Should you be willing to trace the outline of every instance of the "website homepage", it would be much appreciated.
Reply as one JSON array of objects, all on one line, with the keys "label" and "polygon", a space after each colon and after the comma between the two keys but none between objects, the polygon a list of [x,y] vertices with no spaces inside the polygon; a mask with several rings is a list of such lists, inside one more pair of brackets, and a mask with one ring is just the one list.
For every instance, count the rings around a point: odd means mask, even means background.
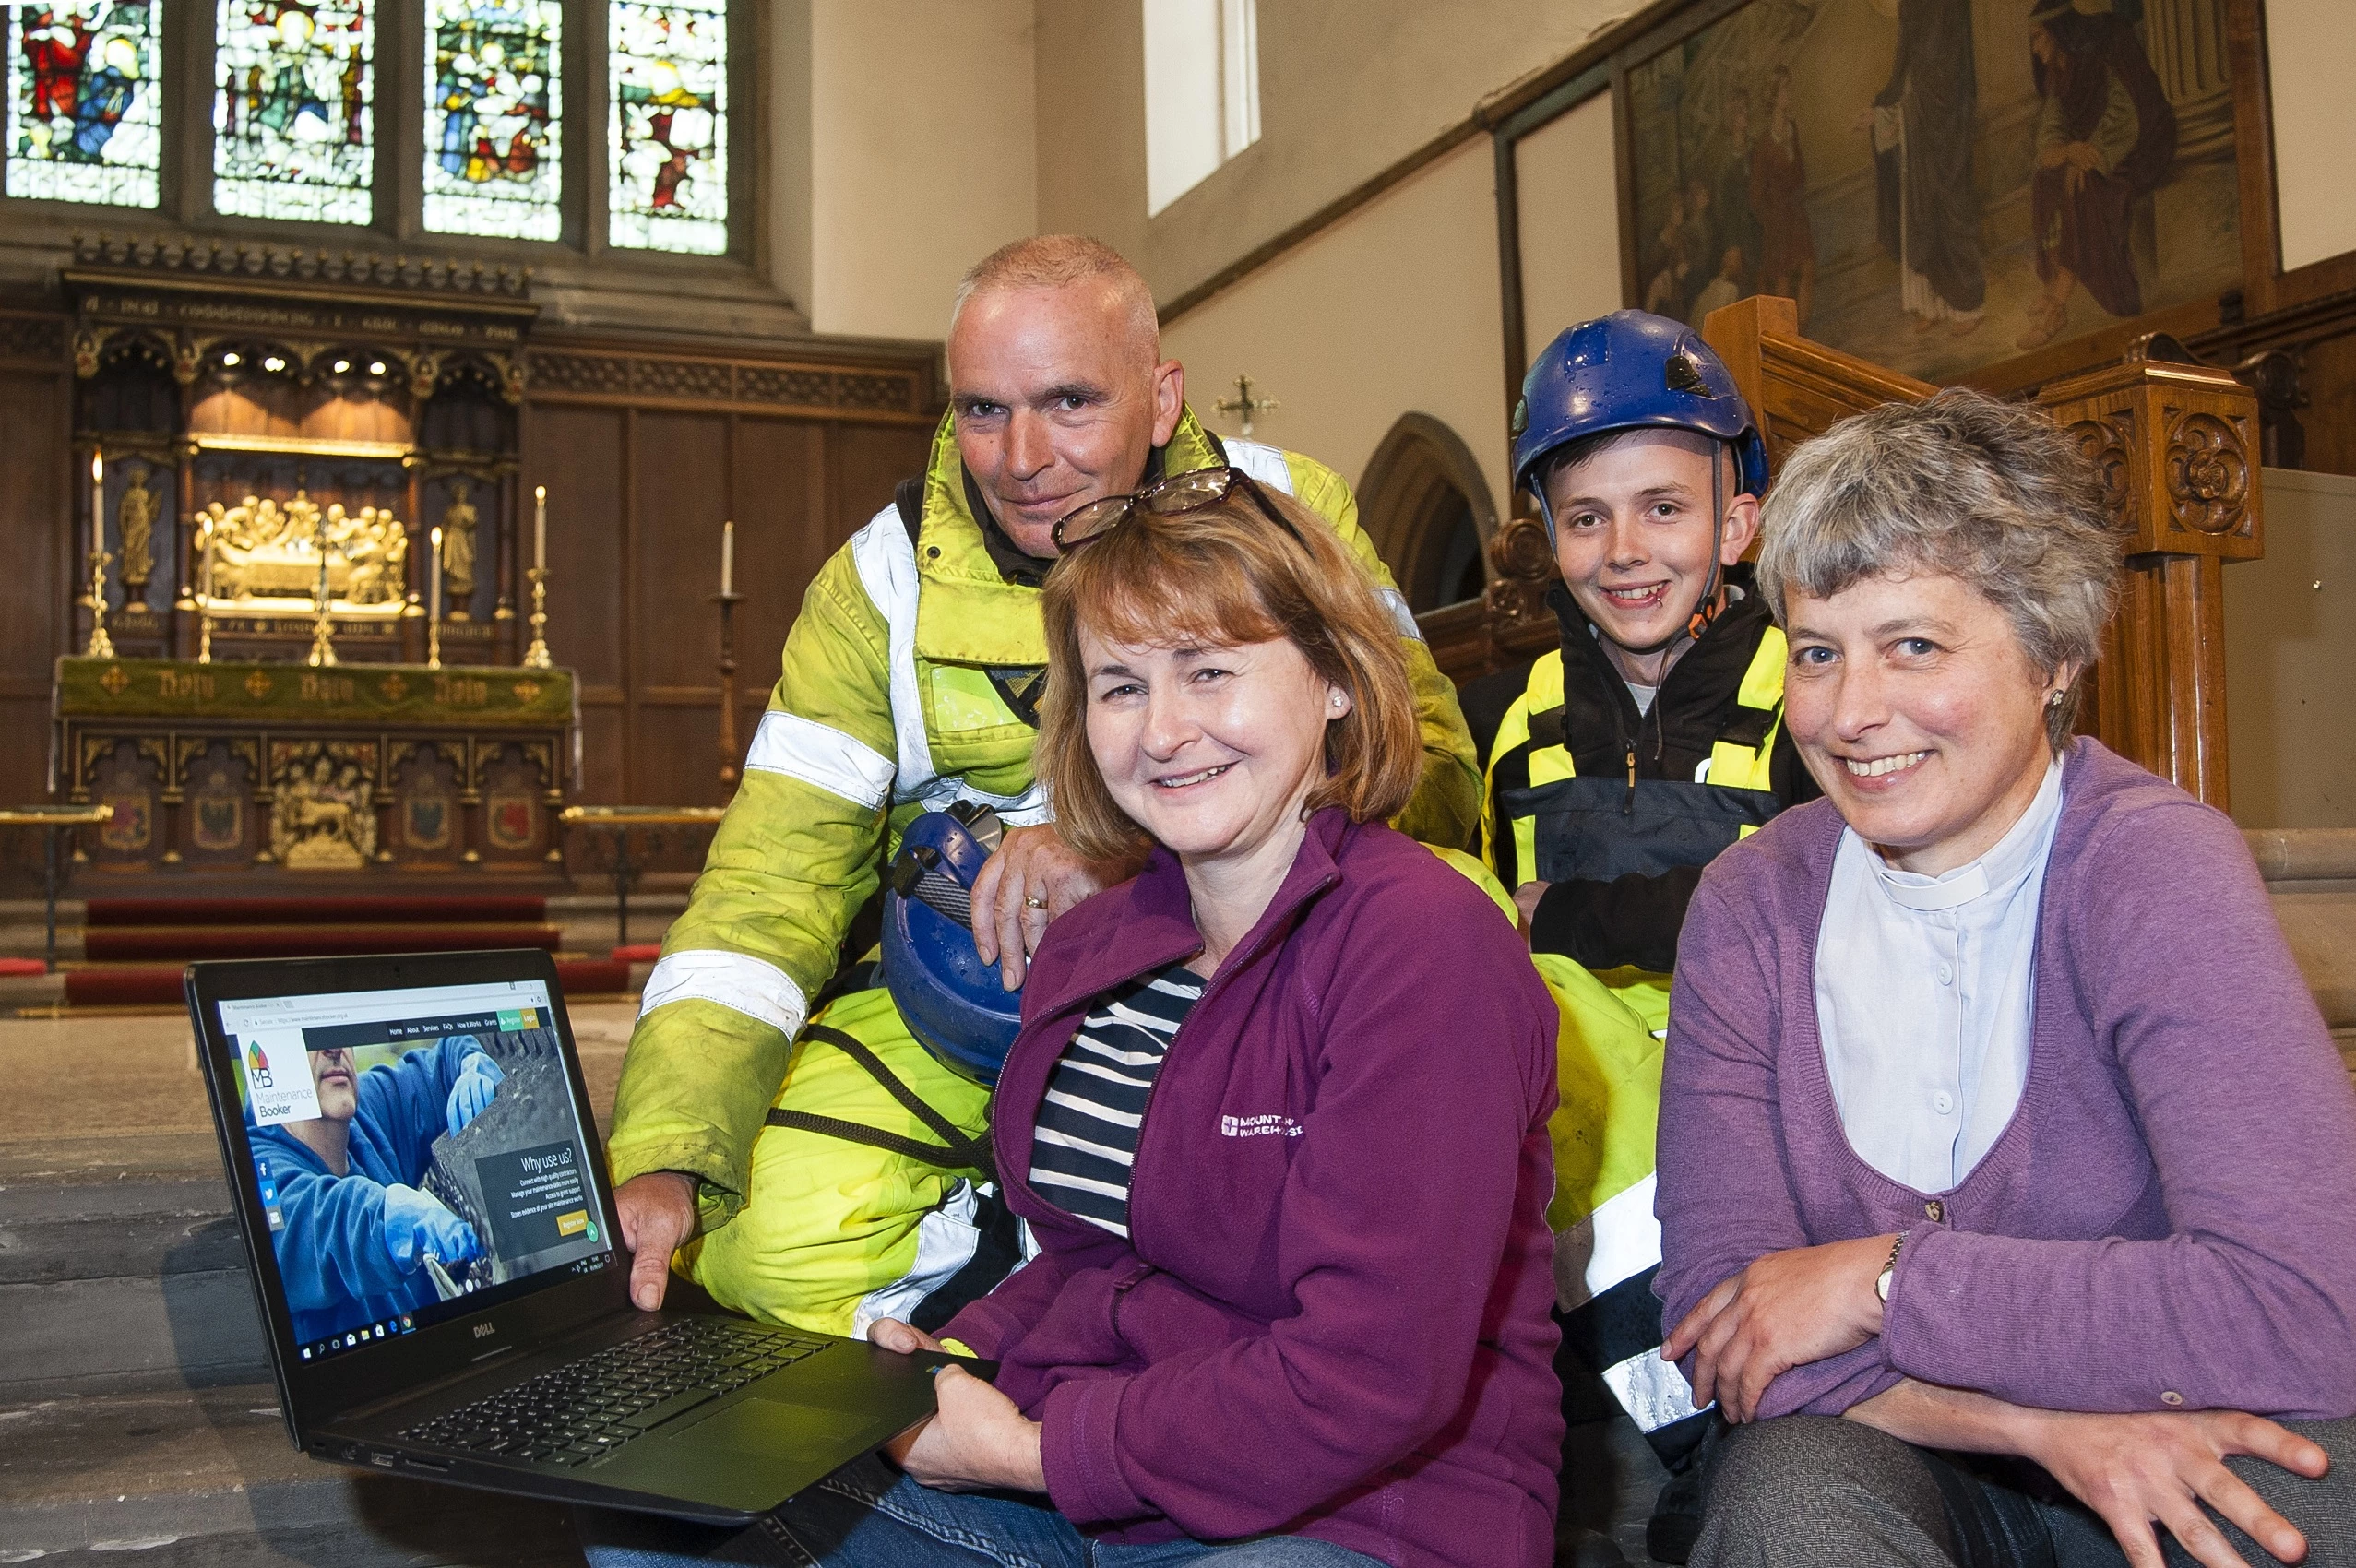
[{"label": "website homepage", "polygon": [[536,980],[221,1003],[222,1026],[241,1066],[237,1077],[263,1209],[300,1358],[308,1361],[345,1353],[549,1283],[551,1276],[593,1272],[613,1262],[589,1167],[595,1155],[572,1093],[545,985]]}]

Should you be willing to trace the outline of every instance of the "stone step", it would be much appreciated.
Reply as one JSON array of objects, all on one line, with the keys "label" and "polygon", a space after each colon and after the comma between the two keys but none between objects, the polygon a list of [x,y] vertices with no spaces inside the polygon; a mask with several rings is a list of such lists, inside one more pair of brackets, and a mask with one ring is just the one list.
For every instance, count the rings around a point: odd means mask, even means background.
[{"label": "stone step", "polygon": [[345,1468],[309,1458],[292,1448],[270,1383],[240,1383],[201,1390],[73,1395],[30,1401],[0,1398],[0,1563],[41,1562],[43,1568],[120,1568],[129,1551],[144,1568],[252,1568],[332,1563],[340,1568],[578,1568],[581,1558],[564,1507]]}]

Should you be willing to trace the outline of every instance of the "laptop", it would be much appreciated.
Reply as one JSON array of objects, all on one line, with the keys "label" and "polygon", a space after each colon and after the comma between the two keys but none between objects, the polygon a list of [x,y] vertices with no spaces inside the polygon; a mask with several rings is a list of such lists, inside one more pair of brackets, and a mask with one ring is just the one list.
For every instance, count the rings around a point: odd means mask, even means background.
[{"label": "laptop", "polygon": [[553,959],[543,951],[196,963],[186,970],[185,992],[290,1435],[296,1447],[325,1460],[526,1496],[650,1512],[717,1526],[748,1523],[934,1412],[933,1373],[952,1357],[896,1354],[860,1341],[767,1325],[691,1306],[644,1313],[630,1303],[612,1194]]}]

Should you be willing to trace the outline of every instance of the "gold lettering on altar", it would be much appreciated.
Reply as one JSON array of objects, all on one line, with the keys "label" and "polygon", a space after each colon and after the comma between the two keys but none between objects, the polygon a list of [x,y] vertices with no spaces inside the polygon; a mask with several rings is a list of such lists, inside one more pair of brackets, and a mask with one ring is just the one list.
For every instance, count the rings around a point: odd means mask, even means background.
[{"label": "gold lettering on altar", "polygon": [[487,703],[489,692],[488,682],[476,678],[438,674],[434,678],[434,702],[445,707],[482,707]]},{"label": "gold lettering on altar", "polygon": [[351,677],[309,673],[301,675],[299,696],[301,701],[331,704],[351,704],[358,698],[356,682]]},{"label": "gold lettering on altar", "polygon": [[160,695],[166,699],[212,699],[217,693],[213,675],[208,671],[186,671],[165,668],[159,672]]}]

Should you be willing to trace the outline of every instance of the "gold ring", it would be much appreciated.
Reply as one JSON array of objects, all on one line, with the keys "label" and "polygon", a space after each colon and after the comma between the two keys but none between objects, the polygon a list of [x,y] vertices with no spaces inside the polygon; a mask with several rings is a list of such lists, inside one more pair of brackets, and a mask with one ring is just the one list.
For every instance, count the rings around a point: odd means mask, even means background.
[{"label": "gold ring", "polygon": [[1048,901],[1042,898],[1026,896],[1024,900],[1025,906],[1034,909],[1044,909],[1048,907]]}]

